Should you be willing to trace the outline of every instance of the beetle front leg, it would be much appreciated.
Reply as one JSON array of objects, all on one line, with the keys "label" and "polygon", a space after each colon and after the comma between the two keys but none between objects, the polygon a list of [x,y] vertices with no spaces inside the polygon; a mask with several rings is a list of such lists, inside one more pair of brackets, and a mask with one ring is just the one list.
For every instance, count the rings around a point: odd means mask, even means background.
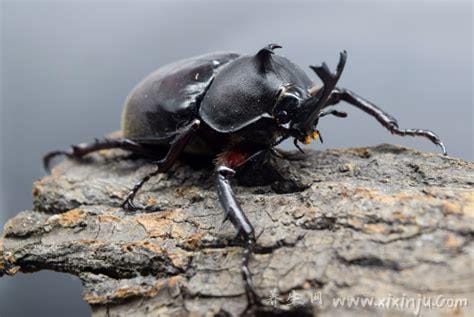
[{"label": "beetle front leg", "polygon": [[194,133],[200,125],[200,120],[196,119],[190,123],[183,128],[178,131],[176,136],[172,142],[170,143],[170,147],[165,157],[157,162],[157,166],[156,170],[148,174],[135,184],[131,191],[128,193],[127,197],[121,205],[125,210],[132,211],[137,210],[137,206],[135,205],[133,201],[139,189],[148,181],[153,177],[160,173],[163,173],[169,170],[177,160],[179,156],[183,151],[185,147]]},{"label": "beetle front leg", "polygon": [[358,108],[372,116],[380,123],[392,133],[402,136],[421,136],[426,138],[441,148],[444,155],[447,155],[446,147],[438,136],[433,132],[429,130],[419,129],[400,129],[397,120],[392,116],[380,108],[351,91],[346,89],[336,88],[332,92],[329,100],[327,106],[336,104],[342,100]]},{"label": "beetle front leg", "polygon": [[224,210],[224,221],[229,219],[237,230],[239,235],[243,237],[245,241],[245,246],[242,261],[242,274],[245,284],[247,298],[250,306],[259,302],[258,296],[255,292],[251,273],[249,269],[249,260],[255,244],[255,238],[254,229],[250,222],[242,210],[236,199],[230,184],[230,181],[235,174],[234,170],[224,165],[220,165],[216,168],[217,186],[217,190],[220,203]]},{"label": "beetle front leg", "polygon": [[332,115],[336,117],[342,118],[346,118],[348,113],[336,110],[331,110],[329,111],[322,111],[320,112],[318,117],[320,118],[324,117],[328,115]]}]

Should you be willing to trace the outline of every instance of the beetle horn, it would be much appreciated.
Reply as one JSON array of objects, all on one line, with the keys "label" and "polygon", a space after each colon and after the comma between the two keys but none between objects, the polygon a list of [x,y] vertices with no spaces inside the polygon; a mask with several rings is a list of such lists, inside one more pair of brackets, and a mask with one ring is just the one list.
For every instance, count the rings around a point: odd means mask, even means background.
[{"label": "beetle horn", "polygon": [[298,130],[299,130],[302,136],[309,135],[312,131],[315,123],[319,115],[319,112],[324,108],[327,103],[334,88],[335,88],[344,68],[347,58],[347,51],[341,51],[339,60],[335,74],[330,70],[326,63],[324,63],[320,66],[309,66],[316,73],[323,83],[323,87],[314,86],[310,88],[310,97],[303,101],[299,112],[293,127]]},{"label": "beetle horn", "polygon": [[274,49],[283,47],[281,45],[275,44],[272,43],[259,50],[255,56],[255,59],[257,63],[259,70],[263,73],[267,72],[270,68],[270,63],[271,55],[274,54]]},{"label": "beetle horn", "polygon": [[321,84],[316,84],[314,85],[309,88],[308,87],[308,92],[310,96],[315,96],[323,87],[323,85]]}]

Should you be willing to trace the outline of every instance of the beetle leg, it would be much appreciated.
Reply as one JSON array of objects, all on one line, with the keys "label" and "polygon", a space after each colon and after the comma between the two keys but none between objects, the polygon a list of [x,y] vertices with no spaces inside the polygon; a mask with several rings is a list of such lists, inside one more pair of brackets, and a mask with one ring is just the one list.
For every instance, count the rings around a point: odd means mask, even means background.
[{"label": "beetle leg", "polygon": [[408,135],[411,136],[421,136],[426,138],[441,148],[444,155],[448,155],[446,149],[440,138],[433,132],[429,130],[419,129],[400,129],[397,120],[392,116],[380,108],[349,90],[339,88],[335,88],[332,92],[327,106],[336,104],[342,100],[358,108],[372,116],[393,134],[404,136]]},{"label": "beetle leg", "polygon": [[300,153],[305,154],[304,150],[300,147],[298,143],[298,139],[295,138],[293,141],[294,145],[299,151]]},{"label": "beetle leg", "polygon": [[340,111],[336,110],[332,110],[328,111],[322,111],[320,112],[318,117],[320,118],[328,115],[332,115],[338,117],[343,118],[347,117],[347,113],[345,112]]},{"label": "beetle leg", "polygon": [[132,190],[128,193],[126,198],[121,205],[122,208],[128,211],[134,211],[138,209],[139,208],[135,205],[133,200],[137,193],[140,188],[148,181],[153,177],[160,173],[162,171],[158,165],[155,171],[152,172],[148,174],[133,186]]},{"label": "beetle leg", "polygon": [[48,153],[43,157],[43,161],[44,169],[49,172],[52,159],[58,156],[63,155],[69,158],[79,159],[88,154],[94,152],[106,149],[118,148],[134,152],[145,153],[149,152],[141,145],[135,142],[125,138],[113,139],[108,139],[106,138],[101,140],[96,139],[94,143],[85,143],[77,145],[72,145],[71,150],[67,151],[52,151]]},{"label": "beetle leg", "polygon": [[170,143],[170,147],[165,157],[157,162],[157,166],[156,170],[148,174],[135,184],[131,191],[128,194],[121,206],[123,209],[130,211],[136,210],[137,208],[133,201],[139,189],[148,181],[153,177],[160,173],[163,173],[169,170],[177,160],[179,156],[182,152],[197,128],[200,126],[200,120],[196,119],[178,131],[176,136],[172,142]]},{"label": "beetle leg", "polygon": [[224,210],[225,216],[225,220],[229,219],[237,230],[239,235],[243,237],[245,241],[245,246],[242,261],[242,275],[245,283],[246,293],[249,305],[255,304],[259,302],[258,296],[255,292],[251,273],[249,269],[249,260],[255,244],[255,236],[253,227],[241,208],[230,185],[230,181],[235,174],[235,170],[223,164],[216,167],[217,186],[217,190],[220,203]]}]

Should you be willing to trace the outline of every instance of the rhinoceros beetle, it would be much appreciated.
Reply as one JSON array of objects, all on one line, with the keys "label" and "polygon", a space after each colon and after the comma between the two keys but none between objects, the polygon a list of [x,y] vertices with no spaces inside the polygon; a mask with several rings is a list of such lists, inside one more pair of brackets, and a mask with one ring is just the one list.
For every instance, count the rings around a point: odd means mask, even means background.
[{"label": "rhinoceros beetle", "polygon": [[326,64],[310,67],[322,81],[322,85],[314,84],[304,71],[285,57],[275,54],[274,50],[281,47],[275,44],[270,44],[261,49],[254,55],[242,55],[234,53],[212,53],[183,60],[164,66],[152,73],[136,86],[126,99],[122,120],[122,138],[97,140],[91,143],[72,146],[71,151],[56,151],[48,153],[44,158],[44,166],[48,171],[51,158],[61,155],[77,159],[97,150],[118,148],[156,159],[156,149],[166,147],[167,154],[156,161],[157,169],[147,175],[134,186],[122,204],[123,209],[136,210],[133,200],[138,191],[151,177],[169,170],[182,153],[206,154],[215,157],[215,175],[219,200],[224,210],[224,219],[229,219],[245,242],[242,264],[242,272],[249,303],[255,302],[258,298],[254,290],[251,273],[248,266],[249,260],[255,241],[254,229],[235,197],[230,182],[237,170],[261,153],[270,151],[285,139],[292,138],[296,147],[301,150],[299,143],[307,144],[321,136],[317,128],[319,119],[327,115],[346,117],[346,112],[325,109],[340,102],[345,101],[370,115],[392,133],[402,136],[422,136],[439,146],[446,155],[446,149],[439,137],[429,130],[415,129],[400,129],[396,119],[375,105],[349,90],[336,87],[348,57],[345,51],[341,52],[336,72],[331,72]]}]

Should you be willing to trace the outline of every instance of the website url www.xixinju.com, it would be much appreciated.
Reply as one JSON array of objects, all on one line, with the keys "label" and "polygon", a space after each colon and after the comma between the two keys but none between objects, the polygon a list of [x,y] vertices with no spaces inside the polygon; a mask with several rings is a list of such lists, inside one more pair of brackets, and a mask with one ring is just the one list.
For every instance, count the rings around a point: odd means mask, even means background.
[{"label": "website url www.xixinju.com", "polygon": [[356,308],[357,307],[374,307],[384,309],[406,310],[411,311],[417,315],[419,315],[423,309],[431,310],[432,309],[440,309],[444,308],[453,309],[466,307],[468,306],[468,302],[467,298],[460,298],[448,297],[443,295],[433,296],[435,297],[429,296],[419,295],[414,297],[404,296],[399,297],[389,296],[380,298],[370,297],[337,297],[332,299],[332,303],[334,307]]},{"label": "website url www.xixinju.com", "polygon": [[294,290],[289,293],[287,297],[279,294],[277,289],[273,289],[267,299],[268,304],[275,306],[280,305],[296,306],[311,305],[317,305],[324,306],[331,305],[335,308],[376,308],[386,310],[391,310],[410,311],[416,315],[420,315],[422,310],[445,309],[458,309],[468,307],[469,305],[468,299],[463,297],[451,297],[444,295],[438,295],[430,296],[419,294],[412,296],[408,296],[404,294],[401,296],[394,296],[390,295],[383,297],[329,297],[323,296],[322,292],[318,291],[306,292],[301,292]]}]

